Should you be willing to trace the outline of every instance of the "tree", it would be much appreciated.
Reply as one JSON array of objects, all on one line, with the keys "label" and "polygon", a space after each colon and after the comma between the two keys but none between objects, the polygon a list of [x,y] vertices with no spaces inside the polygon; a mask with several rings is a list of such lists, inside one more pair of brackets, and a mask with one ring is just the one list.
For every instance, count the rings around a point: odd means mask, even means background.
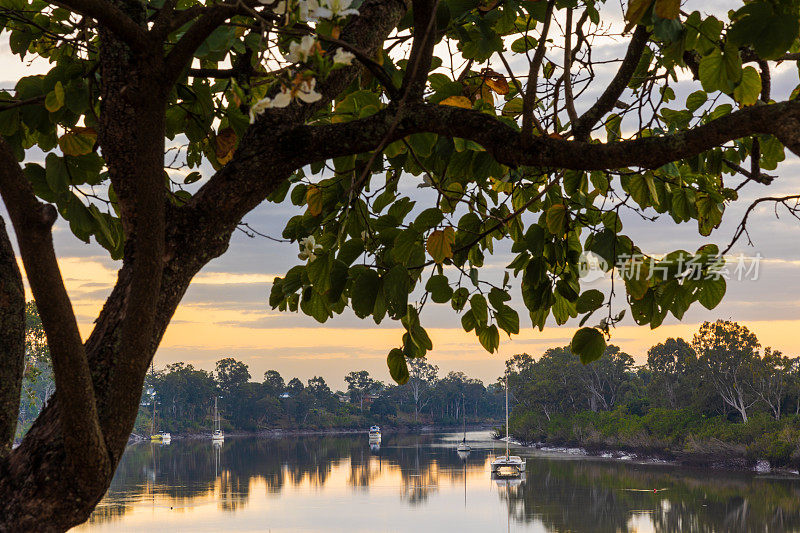
[{"label": "tree", "polygon": [[232,358],[226,358],[217,361],[215,373],[217,382],[224,393],[229,394],[248,382],[251,376],[248,369],[248,365]]},{"label": "tree", "polygon": [[697,369],[697,357],[692,346],[682,339],[669,338],[663,343],[659,343],[648,350],[647,364],[652,373],[651,381],[649,385],[651,390],[656,393],[654,396],[663,398],[665,405],[671,408],[677,408],[679,404],[686,405],[683,395],[691,395],[692,384],[697,385],[696,377]]},{"label": "tree", "polygon": [[430,400],[430,395],[427,393],[431,386],[436,382],[438,373],[438,367],[427,362],[426,358],[422,357],[406,360],[409,367],[409,379],[405,386],[409,394],[414,407],[414,422],[418,421],[420,410],[424,408]]},{"label": "tree", "polygon": [[775,351],[767,347],[762,358],[756,365],[754,379],[754,389],[757,396],[768,406],[776,420],[780,420],[782,412],[782,407],[788,393],[792,386],[794,361],[788,357],[782,355],[781,351]]},{"label": "tree", "polygon": [[271,391],[276,395],[284,391],[285,385],[284,380],[278,371],[274,370],[267,370],[264,375],[264,379],[263,383],[270,388]]},{"label": "tree", "polygon": [[332,392],[322,376],[315,376],[308,380],[308,385],[307,389],[320,401],[324,401],[330,398]]},{"label": "tree", "polygon": [[587,365],[580,367],[580,379],[589,394],[589,404],[592,411],[613,409],[620,399],[625,386],[632,379],[633,358],[626,353],[620,351],[619,347],[610,344],[606,349],[603,357]]},{"label": "tree", "polygon": [[[0,231],[0,281],[3,342],[0,408],[2,525],[6,529],[66,529],[84,521],[107,489],[137,415],[145,373],[176,308],[195,274],[225,251],[242,218],[265,200],[291,201],[306,211],[290,220],[282,236],[298,244],[301,262],[272,283],[270,306],[307,314],[322,322],[350,307],[357,316],[400,321],[406,333],[387,361],[398,383],[409,377],[405,357],[419,357],[434,347],[409,296],[451,305],[485,348],[495,352],[502,332],[517,334],[521,324],[508,279],[487,281],[481,268],[499,240],[511,241],[514,258],[506,273],[520,277],[521,299],[534,326],[541,329],[550,315],[559,324],[607,308],[607,315],[576,332],[571,348],[585,363],[602,355],[609,329],[621,317],[608,296],[580,287],[581,251],[591,251],[620,272],[635,322],[657,327],[670,312],[679,320],[694,302],[713,309],[725,293],[725,279],[709,276],[721,256],[713,245],[655,260],[622,232],[621,210],[667,214],[677,222],[695,221],[700,234],[710,235],[742,185],[767,185],[786,148],[800,153],[800,100],[770,90],[770,69],[793,48],[799,19],[794,2],[757,0],[725,13],[681,13],[677,0],[633,0],[622,33],[628,47],[611,79],[595,78],[591,51],[598,33],[608,35],[609,9],[593,2],[508,2],[488,4],[450,0],[366,0],[354,9],[346,2],[326,2],[323,10],[303,1],[255,2],[64,0],[55,4],[37,1],[0,5],[0,26],[20,62],[39,56],[48,73],[23,77],[0,95],[0,190],[47,337],[58,391],[16,450],[10,451],[24,361],[24,290],[7,232]],[[52,243],[52,226],[61,215],[79,240],[94,240],[122,263],[118,278],[87,339],[82,339]],[[677,102],[671,84],[680,71],[698,80],[687,102]],[[431,190],[417,207],[398,182],[411,174]],[[797,195],[759,197],[746,212],[765,202],[794,211]],[[165,138],[180,145],[177,160],[166,156]],[[44,164],[26,159],[26,149],[44,154]],[[434,57],[435,45],[453,51],[453,57]],[[746,233],[746,216],[733,240]]]},{"label": "tree", "polygon": [[760,345],[755,335],[745,327],[733,322],[719,320],[713,323],[707,322],[702,324],[698,333],[694,336],[693,345],[706,376],[723,402],[737,411],[745,424],[748,419],[747,411],[759,399],[754,392],[754,374],[759,358],[758,349]]},{"label": "tree", "polygon": [[353,371],[347,374],[344,379],[348,386],[347,390],[350,396],[351,402],[358,403],[361,411],[363,411],[363,401],[366,396],[376,391],[380,386],[380,382],[373,379],[365,369],[360,371]]},{"label": "tree", "polygon": [[301,380],[295,377],[291,379],[288,383],[286,387],[287,392],[293,397],[298,396],[305,389],[305,385],[303,384]]}]

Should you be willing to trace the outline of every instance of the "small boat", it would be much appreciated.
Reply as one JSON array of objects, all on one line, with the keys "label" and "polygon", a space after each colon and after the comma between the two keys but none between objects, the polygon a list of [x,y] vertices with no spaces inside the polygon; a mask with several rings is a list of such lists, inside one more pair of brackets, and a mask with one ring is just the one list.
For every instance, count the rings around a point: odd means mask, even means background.
[{"label": "small boat", "polygon": [[381,440],[381,434],[380,427],[376,425],[373,425],[369,430],[369,437],[370,441],[377,441]]},{"label": "small boat", "polygon": [[509,450],[509,443],[510,439],[509,434],[508,409],[508,379],[506,375],[505,385],[506,385],[505,395],[506,421],[505,425],[506,429],[506,438],[505,436],[506,450],[505,455],[495,457],[491,462],[491,469],[492,475],[501,478],[513,478],[520,477],[525,473],[526,467],[526,461],[518,456],[511,456]]},{"label": "small boat", "polygon": [[151,441],[160,442],[164,444],[169,444],[171,441],[171,434],[167,432],[162,432],[155,434],[151,435]]},{"label": "small boat", "polygon": [[151,435],[150,437],[152,442],[160,442],[164,444],[169,444],[171,441],[171,434],[167,432],[155,432],[157,416],[156,405],[156,398],[154,393],[152,401],[153,403],[153,413],[151,423]]},{"label": "small boat", "polygon": [[224,441],[224,434],[221,428],[221,423],[218,410],[217,403],[217,397],[215,397],[214,412],[214,429],[212,435],[212,441],[219,442]]}]

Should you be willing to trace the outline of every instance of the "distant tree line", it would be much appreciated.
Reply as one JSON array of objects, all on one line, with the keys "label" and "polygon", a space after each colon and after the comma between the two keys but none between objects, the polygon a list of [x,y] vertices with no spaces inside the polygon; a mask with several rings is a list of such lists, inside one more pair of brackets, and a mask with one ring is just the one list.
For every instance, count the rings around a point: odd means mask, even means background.
[{"label": "distant tree line", "polygon": [[437,367],[428,363],[424,358],[408,360],[413,376],[404,386],[387,385],[371,376],[367,370],[353,371],[345,375],[346,391],[333,391],[322,376],[316,376],[304,382],[294,376],[287,381],[277,370],[268,370],[261,381],[253,381],[248,365],[233,358],[225,358],[217,361],[214,371],[206,371],[182,362],[170,364],[163,370],[153,371],[147,376],[136,431],[147,434],[154,426],[156,431],[203,431],[210,428],[214,402],[217,396],[223,427],[229,430],[355,428],[377,423],[408,427],[430,424],[451,425],[460,423],[493,422],[502,416],[502,401],[495,385],[486,388],[480,380],[470,378],[461,372],[451,372],[440,379]]},{"label": "distant tree line", "polygon": [[600,359],[586,366],[566,347],[548,349],[538,358],[525,354],[515,355],[507,361],[507,376],[513,405],[510,430],[518,440],[588,445],[592,444],[680,449],[688,449],[699,442],[724,441],[766,455],[780,457],[778,463],[800,458],[800,357],[790,358],[768,347],[763,350],[755,334],[742,325],[729,321],[705,322],[690,342],[680,338],[671,338],[650,348],[646,364],[636,367],[632,357],[611,344]]}]

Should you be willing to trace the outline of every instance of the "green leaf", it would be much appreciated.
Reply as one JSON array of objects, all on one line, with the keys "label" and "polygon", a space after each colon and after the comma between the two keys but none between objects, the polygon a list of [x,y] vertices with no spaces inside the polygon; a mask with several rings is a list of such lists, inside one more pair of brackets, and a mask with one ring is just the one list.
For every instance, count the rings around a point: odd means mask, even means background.
[{"label": "green leaf", "polygon": [[715,308],[720,303],[726,292],[726,280],[721,276],[717,278],[704,279],[699,281],[699,286],[698,301],[706,308],[710,310]]},{"label": "green leaf", "polygon": [[686,104],[687,110],[694,111],[698,109],[707,101],[708,97],[705,91],[698,90],[692,93],[687,97]]},{"label": "green leaf", "polygon": [[742,74],[742,78],[735,88],[733,92],[734,99],[742,106],[749,106],[755,104],[759,99],[762,88],[762,84],[760,75],[756,69],[751,66],[743,68]]},{"label": "green leaf", "polygon": [[372,314],[374,308],[377,295],[380,288],[380,279],[378,274],[373,270],[369,269],[362,272],[354,282],[350,292],[351,300],[351,305],[355,314],[360,318],[364,318]]},{"label": "green leaf", "polygon": [[742,74],[742,64],[738,49],[728,46],[723,51],[716,48],[700,60],[699,71],[699,77],[704,90],[708,92],[719,91],[728,93],[741,78]]},{"label": "green leaf", "polygon": [[436,208],[428,208],[421,212],[414,221],[414,228],[418,231],[422,233],[426,232],[441,223],[444,217],[440,209]]},{"label": "green leaf", "polygon": [[65,94],[63,86],[60,81],[57,81],[53,90],[46,95],[45,100],[45,107],[49,112],[54,113],[63,107],[65,102]]},{"label": "green leaf", "polygon": [[431,299],[436,303],[445,303],[449,301],[453,295],[453,290],[446,275],[433,275],[428,281],[425,288],[431,293]]},{"label": "green leaf", "polygon": [[510,335],[519,333],[519,317],[517,312],[509,306],[504,305],[496,310],[495,317],[498,327]]},{"label": "green leaf", "polygon": [[470,299],[470,306],[476,320],[480,324],[486,324],[488,321],[488,307],[485,298],[480,294],[474,294]]},{"label": "green leaf", "polygon": [[493,325],[487,327],[483,327],[478,333],[478,337],[481,344],[489,353],[494,353],[499,346],[499,332],[497,326]]},{"label": "green leaf", "polygon": [[602,333],[594,328],[585,327],[580,329],[574,334],[570,347],[572,353],[579,356],[581,361],[584,365],[596,360],[602,356],[606,348],[606,342]]},{"label": "green leaf", "polygon": [[58,145],[64,154],[70,156],[76,156],[85,155],[91,153],[97,138],[96,132],[71,132],[65,134],[58,139]]},{"label": "green leaf", "polygon": [[410,376],[403,350],[396,348],[390,351],[387,357],[387,363],[392,379],[399,385],[403,385],[408,382]]},{"label": "green leaf", "polygon": [[559,203],[552,206],[547,210],[545,219],[548,229],[551,233],[560,237],[564,235],[566,222],[566,205]]},{"label": "green leaf", "polygon": [[602,306],[603,302],[605,301],[605,297],[603,293],[596,289],[590,289],[592,290],[585,291],[580,295],[576,303],[576,311],[581,314],[594,311]]},{"label": "green leaf", "polygon": [[735,13],[734,21],[727,33],[728,41],[737,46],[752,46],[757,55],[766,60],[779,58],[784,52],[788,51],[797,37],[800,26],[796,11],[787,13],[776,12],[773,5],[767,2],[750,2]]},{"label": "green leaf", "polygon": [[410,281],[408,273],[406,269],[399,265],[395,265],[384,275],[382,285],[388,311],[392,317],[400,317],[406,314],[407,310]]}]

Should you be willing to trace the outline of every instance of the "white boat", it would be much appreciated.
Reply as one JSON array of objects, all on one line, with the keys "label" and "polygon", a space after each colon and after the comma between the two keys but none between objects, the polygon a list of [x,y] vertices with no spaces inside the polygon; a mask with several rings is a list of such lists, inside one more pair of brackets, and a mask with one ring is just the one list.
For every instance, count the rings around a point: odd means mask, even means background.
[{"label": "white boat", "polygon": [[381,440],[381,434],[380,427],[376,425],[373,426],[369,428],[369,437],[370,441],[377,441]]},{"label": "white boat", "polygon": [[491,471],[493,476],[504,478],[513,478],[520,477],[525,473],[526,465],[526,461],[518,456],[511,456],[509,450],[509,441],[508,400],[508,377],[506,376],[505,384],[506,388],[505,393],[505,402],[506,418],[505,423],[506,431],[506,435],[505,439],[506,447],[505,455],[495,457],[491,462]]},{"label": "white boat", "polygon": [[220,442],[224,440],[224,434],[221,428],[221,423],[218,410],[217,403],[217,397],[215,397],[214,412],[214,429],[212,435],[212,441]]}]

